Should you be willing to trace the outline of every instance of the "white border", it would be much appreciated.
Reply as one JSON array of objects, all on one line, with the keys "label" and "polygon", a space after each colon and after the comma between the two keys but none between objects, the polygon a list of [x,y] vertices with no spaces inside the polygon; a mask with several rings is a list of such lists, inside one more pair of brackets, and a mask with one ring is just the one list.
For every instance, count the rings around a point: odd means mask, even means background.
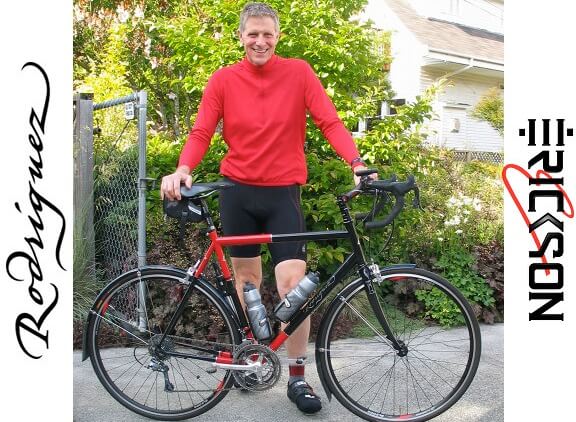
[{"label": "white border", "polygon": [[[505,212],[505,420],[514,421],[571,420],[574,395],[573,381],[576,376],[573,344],[575,330],[576,306],[573,283],[575,274],[576,232],[574,219],[564,219],[565,256],[553,260],[565,265],[564,290],[565,302],[557,308],[562,310],[566,319],[562,322],[529,322],[528,312],[534,309],[534,304],[529,302],[528,265],[536,260],[528,258],[528,251],[535,248],[527,229],[510,197],[506,194]],[[506,119],[505,152],[507,163],[515,163],[527,168],[528,160],[538,151],[527,146],[527,139],[519,136],[518,129],[527,127],[527,119],[566,119],[566,127],[576,128],[574,62],[571,45],[576,37],[576,26],[574,22],[576,7],[573,2],[554,0],[548,2],[506,1],[505,55],[506,59],[505,84],[505,115]],[[564,151],[564,186],[573,202],[576,198],[576,174],[574,165],[576,158],[576,138],[566,138]],[[527,207],[528,183],[524,177],[516,177],[515,184],[517,193]],[[553,202],[543,205],[539,202],[537,212],[528,214],[532,222],[543,215],[544,207],[548,205],[551,213],[555,211]]]},{"label": "white border", "polygon": [[[2,268],[0,329],[3,334],[1,352],[4,384],[3,401],[3,416],[18,415],[18,420],[72,420],[71,294],[72,290],[71,228],[72,181],[71,44],[72,2],[34,1],[7,2],[2,9],[3,22],[0,26],[3,59],[0,68],[0,118],[2,122],[2,152],[0,158],[3,192],[1,228],[3,239],[1,246]],[[573,381],[576,377],[573,343],[575,330],[574,265],[568,258],[574,256],[576,233],[573,221],[565,225],[566,252],[565,297],[565,321],[561,323],[529,323],[527,316],[529,310],[526,265],[530,238],[511,201],[506,195],[506,308],[505,418],[512,421],[566,420],[571,413],[573,394]],[[27,193],[27,111],[33,98],[20,67],[29,60],[39,62],[48,73],[51,85],[51,100],[43,155],[46,187],[43,192],[61,206],[67,217],[68,226],[63,252],[66,273],[57,272],[57,279],[46,278],[60,287],[60,299],[56,310],[48,321],[50,332],[50,352],[37,362],[25,357],[17,345],[14,334],[14,316],[23,311],[28,299],[21,285],[9,279],[4,268],[7,255],[20,247],[29,227],[13,206],[14,201],[24,201]],[[506,3],[506,162],[525,164],[530,155],[525,142],[517,136],[517,130],[525,126],[528,118],[566,118],[568,127],[576,127],[575,92],[572,43],[576,36],[576,7],[572,2],[553,0],[545,2],[510,1]],[[566,139],[564,179],[571,199],[576,199],[575,180],[576,140]],[[518,195],[526,195],[526,187],[519,186]]]},{"label": "white border", "polygon": [[[72,231],[72,20],[72,1],[31,1],[5,2],[2,6],[0,30],[2,58],[0,68],[0,113],[2,145],[0,164],[2,187],[1,250],[0,317],[2,377],[2,413],[0,419],[25,421],[40,420],[72,421],[72,259],[71,255]],[[38,63],[47,73],[50,85],[50,98],[46,120],[45,133],[42,137],[42,179],[35,180],[34,189],[65,213],[67,224],[61,254],[64,271],[56,264],[55,251],[60,226],[57,216],[45,206],[40,213],[44,227],[41,233],[44,249],[36,248],[44,279],[35,283],[43,296],[44,306],[56,297],[51,283],[58,287],[58,301],[55,308],[45,319],[41,331],[48,330],[48,350],[42,351],[43,357],[35,360],[28,357],[21,350],[16,339],[15,320],[20,313],[27,312],[38,319],[45,308],[34,303],[28,293],[31,278],[22,260],[11,269],[25,279],[21,282],[13,281],[6,272],[6,259],[12,252],[29,250],[24,238],[34,236],[34,230],[27,216],[35,217],[29,198],[30,158],[35,152],[28,142],[30,127],[28,120],[32,107],[41,113],[46,87],[40,72],[31,66],[22,71],[22,66],[29,61]],[[33,348],[39,345],[29,338],[25,341]],[[22,214],[15,209],[14,202],[20,203]]]}]

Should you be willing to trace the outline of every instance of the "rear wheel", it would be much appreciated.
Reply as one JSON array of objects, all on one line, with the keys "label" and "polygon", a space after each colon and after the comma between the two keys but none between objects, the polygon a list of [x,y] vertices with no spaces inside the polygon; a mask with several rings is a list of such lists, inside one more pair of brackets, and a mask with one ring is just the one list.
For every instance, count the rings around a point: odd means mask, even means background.
[{"label": "rear wheel", "polygon": [[428,420],[447,410],[461,397],[472,381],[478,366],[481,348],[480,329],[471,307],[459,291],[438,275],[421,269],[401,269],[381,270],[383,281],[372,283],[381,309],[399,346],[395,347],[386,334],[369,302],[364,283],[358,279],[341,292],[330,307],[323,322],[317,348],[320,369],[327,387],[343,405],[358,416],[371,421],[421,421]]},{"label": "rear wheel", "polygon": [[[224,398],[233,382],[232,374],[228,371],[214,369],[211,362],[203,359],[213,358],[219,351],[232,353],[234,345],[240,343],[240,336],[235,323],[224,303],[213,289],[203,282],[194,283],[192,294],[174,330],[161,340],[171,318],[189,286],[185,281],[186,274],[182,271],[170,268],[152,268],[128,273],[110,284],[100,295],[94,308],[87,334],[92,365],[100,381],[114,398],[129,409],[146,417],[163,420],[177,420],[191,418],[207,411]],[[189,357],[173,356],[170,352],[179,352]]]}]

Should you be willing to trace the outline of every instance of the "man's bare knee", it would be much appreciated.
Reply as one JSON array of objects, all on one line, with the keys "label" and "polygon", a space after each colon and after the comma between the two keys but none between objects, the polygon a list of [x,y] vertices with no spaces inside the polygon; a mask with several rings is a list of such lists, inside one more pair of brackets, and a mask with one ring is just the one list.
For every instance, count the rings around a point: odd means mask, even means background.
[{"label": "man's bare knee", "polygon": [[275,266],[275,273],[278,292],[281,298],[282,298],[297,285],[300,280],[304,277],[306,268],[306,262],[298,259],[284,260]]},{"label": "man's bare knee", "polygon": [[232,258],[232,264],[234,275],[237,285],[242,288],[245,283],[249,282],[259,287],[262,280],[262,275],[261,260],[259,256],[254,258]]}]

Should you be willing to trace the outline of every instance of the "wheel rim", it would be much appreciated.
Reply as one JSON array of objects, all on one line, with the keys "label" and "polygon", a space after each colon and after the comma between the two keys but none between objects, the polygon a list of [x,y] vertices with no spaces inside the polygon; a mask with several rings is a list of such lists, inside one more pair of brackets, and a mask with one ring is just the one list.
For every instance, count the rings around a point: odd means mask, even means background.
[{"label": "wheel rim", "polygon": [[[469,309],[458,296],[448,295],[439,283],[430,277],[406,272],[401,274],[384,275],[385,283],[373,285],[379,293],[379,300],[395,335],[408,348],[406,354],[394,349],[373,314],[361,283],[342,299],[328,325],[323,354],[328,365],[327,372],[335,389],[334,394],[348,404],[349,409],[361,416],[368,416],[375,420],[426,420],[448,409],[466,390],[475,372],[479,359],[477,339],[469,320]],[[447,299],[453,313],[456,309],[467,318],[462,318],[463,326],[448,328],[432,320],[431,314],[416,296],[424,297],[424,293],[429,296],[428,302]]]},{"label": "wheel rim", "polygon": [[[112,291],[103,302],[95,319],[92,339],[93,361],[96,373],[106,388],[119,402],[133,410],[154,417],[203,413],[201,408],[209,408],[214,401],[218,401],[230,379],[228,371],[214,371],[210,362],[169,356],[166,352],[174,351],[208,356],[210,350],[232,351],[233,328],[230,322],[222,316],[223,311],[220,304],[204,295],[201,285],[197,287],[172,335],[167,336],[162,349],[157,346],[170,318],[186,289],[180,277],[165,275],[143,275],[138,279],[125,283]],[[146,329],[142,331],[138,311],[139,279],[145,287],[144,294],[146,306],[143,313]],[[201,347],[207,351],[200,352],[190,346]]]}]

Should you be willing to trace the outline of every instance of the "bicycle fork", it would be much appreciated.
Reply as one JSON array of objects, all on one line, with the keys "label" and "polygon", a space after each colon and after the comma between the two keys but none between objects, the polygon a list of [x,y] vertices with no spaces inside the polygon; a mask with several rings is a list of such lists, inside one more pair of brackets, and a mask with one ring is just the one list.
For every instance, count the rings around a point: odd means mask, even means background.
[{"label": "bicycle fork", "polygon": [[[403,341],[397,339],[393,332],[387,319],[382,310],[382,308],[373,285],[373,280],[379,282],[382,280],[378,266],[377,267],[376,263],[364,268],[363,277],[369,302],[379,323],[385,334],[385,338],[389,341],[400,357],[406,356],[408,352],[408,349],[406,345]],[[371,328],[377,333],[379,332],[375,327]],[[369,325],[371,325],[368,321],[364,321]]]},{"label": "bicycle fork", "polygon": [[[346,204],[346,200],[342,196],[337,198],[337,203],[340,209],[343,219],[343,223],[351,237],[353,252],[358,264],[359,272],[364,283],[370,304],[376,316],[379,323],[386,335],[386,339],[391,342],[394,349],[398,352],[399,356],[404,356],[408,353],[406,345],[395,337],[385,316],[382,310],[373,285],[374,279],[378,282],[382,280],[379,267],[373,262],[370,266],[367,261],[363,250],[360,244],[360,240],[352,220],[349,209]],[[380,333],[375,327],[372,327],[375,333]],[[358,316],[364,319],[359,313]],[[368,321],[364,321],[370,326]]]}]

